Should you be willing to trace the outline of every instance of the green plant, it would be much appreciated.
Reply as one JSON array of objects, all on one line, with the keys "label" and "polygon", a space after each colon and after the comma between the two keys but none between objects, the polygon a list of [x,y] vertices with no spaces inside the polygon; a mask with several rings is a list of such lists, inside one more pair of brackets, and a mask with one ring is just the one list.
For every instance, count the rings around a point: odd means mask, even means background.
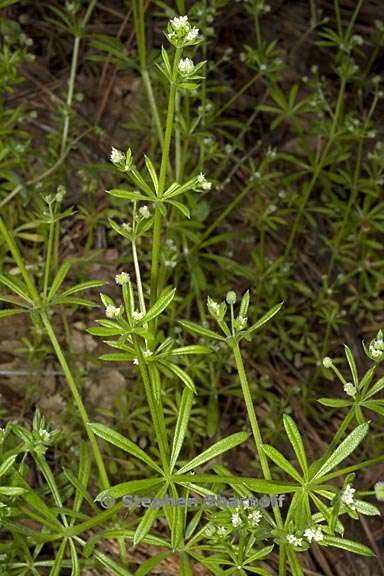
[{"label": "green plant", "polygon": [[[348,345],[344,350],[352,381],[337,368],[338,358],[328,358],[332,338],[344,321],[335,295],[357,274],[373,316],[371,296],[380,286],[380,275],[350,267],[356,246],[377,265],[378,242],[361,238],[360,222],[366,222],[382,232],[379,192],[383,161],[380,145],[366,158],[364,152],[381,92],[374,81],[370,106],[362,122],[356,118],[356,109],[346,114],[342,104],[349,85],[359,82],[352,54],[358,54],[361,41],[352,32],[361,1],[345,31],[336,1],[337,30],[322,28],[318,46],[336,48],[335,70],[340,83],[337,96],[329,96],[326,84],[315,68],[303,96],[297,83],[285,91],[278,81],[285,68],[276,42],[264,42],[259,19],[270,13],[264,1],[247,2],[247,14],[253,17],[256,45],[246,44],[241,60],[253,74],[222,106],[210,105],[209,23],[226,2],[201,2],[192,9],[206,37],[184,16],[171,15],[165,34],[171,46],[154,56],[158,76],[151,78],[145,35],[145,5],[140,0],[132,4],[139,68],[154,123],[150,154],[143,157],[112,146],[108,198],[111,206],[97,215],[95,201],[78,216],[65,204],[65,187],[57,187],[51,170],[35,178],[52,191],[38,197],[33,225],[38,234],[37,246],[28,252],[30,237],[21,229],[12,230],[9,201],[18,200],[15,190],[6,197],[0,224],[6,272],[1,274],[0,316],[9,320],[23,313],[56,355],[90,444],[99,479],[95,484],[87,443],[76,444],[62,467],[61,438],[36,411],[31,427],[11,421],[1,432],[2,446],[0,472],[9,485],[0,487],[2,529],[7,537],[0,548],[7,574],[80,574],[83,569],[107,569],[113,574],[142,576],[176,553],[182,575],[191,575],[196,561],[213,574],[305,574],[305,553],[314,545],[337,548],[370,557],[374,552],[365,545],[349,539],[346,519],[379,515],[379,508],[359,497],[375,495],[352,487],[357,471],[383,462],[383,455],[370,457],[368,413],[383,416],[383,377],[375,380],[384,352],[382,332],[364,349],[370,367],[360,379],[357,360]],[[90,414],[79,385],[67,317],[60,313],[67,339],[62,344],[57,311],[97,307],[81,293],[100,287],[105,316],[87,331],[93,337],[101,337],[110,350],[99,361],[128,367],[131,385],[117,425],[95,421],[111,414]],[[293,417],[280,411],[292,411],[289,396],[276,406],[277,417],[259,418],[260,403],[266,399],[271,407],[277,395],[268,390],[270,376],[256,381],[248,345],[267,323],[272,337],[258,334],[256,355],[265,361],[270,353],[290,361],[301,375],[303,408],[309,411],[309,385],[333,371],[344,386],[345,398],[319,398],[322,405],[337,411],[320,415],[333,420],[337,430],[321,454],[311,455],[310,444]],[[121,251],[114,287],[101,280],[76,279],[75,262],[61,260],[60,242],[66,220],[85,221],[89,225],[84,254],[92,260],[93,228],[108,214],[111,240]],[[323,216],[333,233],[327,243],[329,277],[320,279],[316,293],[295,273],[292,258],[299,247],[298,238]],[[75,37],[63,125],[53,148],[60,164],[72,147],[69,139],[80,38],[96,4],[91,2],[82,19],[72,2],[64,10],[48,7]],[[271,113],[275,117],[269,130],[287,127],[297,136],[298,151],[276,150],[270,146],[246,150],[246,137],[259,115],[264,123]],[[257,228],[257,247],[249,246],[250,264],[220,249],[247,245],[247,235],[219,229],[246,197],[251,209],[243,215],[246,226]],[[219,497],[253,499],[260,494],[272,502],[272,509],[251,510],[243,505],[223,511],[200,505],[189,507],[189,500]],[[258,82],[265,92],[250,119],[244,124],[223,116]],[[133,64],[122,43],[100,34],[91,44],[123,68]],[[243,175],[240,188],[220,214],[213,213],[211,197],[239,173]],[[219,394],[238,401],[239,416],[231,422],[231,433],[222,433]],[[137,547],[145,543],[160,549],[136,569],[126,544]],[[244,475],[227,454],[241,448],[252,452],[250,472]],[[119,540],[119,559],[105,553],[102,546],[110,539]],[[351,313],[360,306],[360,296],[354,292],[346,303]],[[251,286],[238,302],[234,282]],[[332,279],[340,259],[349,273]],[[283,244],[277,235],[290,221],[292,226]],[[147,500],[143,515],[135,499],[137,495]],[[202,342],[189,343],[186,332],[200,337]],[[325,327],[323,342],[317,333],[318,323]],[[209,181],[203,173],[206,162],[213,176]],[[173,506],[159,502],[167,496],[173,499]],[[359,195],[365,196],[361,207],[354,208]],[[349,410],[340,423],[337,417],[344,408]],[[201,46],[205,60],[196,63]],[[39,484],[32,483],[32,472],[39,476]],[[230,172],[227,162],[237,153]],[[324,23],[314,20],[313,31]],[[273,445],[285,442],[280,451]]]}]

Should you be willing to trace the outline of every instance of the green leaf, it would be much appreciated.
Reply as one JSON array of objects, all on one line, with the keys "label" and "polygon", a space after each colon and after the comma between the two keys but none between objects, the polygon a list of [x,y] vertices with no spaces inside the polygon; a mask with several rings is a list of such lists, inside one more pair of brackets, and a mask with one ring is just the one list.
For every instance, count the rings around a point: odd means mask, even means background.
[{"label": "green leaf", "polygon": [[17,496],[22,495],[26,493],[26,491],[24,488],[18,487],[4,486],[0,486],[0,495],[9,496]]},{"label": "green leaf", "polygon": [[27,311],[28,310],[3,309],[1,310],[0,311],[0,318],[8,317],[20,314],[26,313]]},{"label": "green leaf", "polygon": [[365,556],[375,556],[374,552],[368,547],[364,545],[357,542],[342,538],[332,536],[324,535],[323,539],[322,544],[339,548],[346,550],[353,553],[358,554]]},{"label": "green leaf", "polygon": [[353,400],[336,399],[328,398],[319,398],[317,401],[321,404],[328,407],[339,408],[350,406],[353,402]]},{"label": "green leaf", "polygon": [[163,551],[149,558],[140,564],[140,567],[135,571],[135,576],[145,576],[150,573],[151,573],[152,569],[156,567],[159,563],[168,557],[172,552],[170,551]]},{"label": "green leaf", "polygon": [[276,449],[272,446],[263,444],[262,448],[266,454],[280,469],[284,471],[301,484],[303,480],[302,479],[296,470],[284,456]]},{"label": "green leaf", "polygon": [[60,576],[60,572],[62,569],[62,563],[66,546],[67,545],[67,541],[65,538],[61,543],[59,548],[55,555],[55,559],[49,574],[49,576]]},{"label": "green leaf", "polygon": [[188,423],[191,411],[193,398],[193,392],[186,388],[183,392],[178,412],[178,416],[173,439],[171,456],[170,461],[170,472],[172,472],[176,463],[183,444],[188,425]]},{"label": "green leaf", "polygon": [[353,383],[355,386],[357,390],[359,385],[359,381],[358,374],[356,364],[354,359],[353,354],[349,347],[346,345],[344,345],[345,353],[351,372],[351,374],[353,379]]},{"label": "green leaf", "polygon": [[160,366],[163,366],[167,368],[177,376],[187,387],[189,389],[195,394],[198,394],[193,381],[190,376],[181,368],[177,365],[170,362],[159,361]]},{"label": "green leaf", "polygon": [[[137,528],[135,532],[133,543],[135,547],[139,542],[143,540],[149,531],[153,524],[160,511],[160,508],[152,509],[153,508],[148,508],[145,513]],[[162,498],[167,490],[167,485],[164,485],[158,492],[155,497],[158,498]]]},{"label": "green leaf", "polygon": [[291,546],[287,546],[287,554],[289,562],[290,567],[292,572],[292,576],[304,576],[298,556]]},{"label": "green leaf", "polygon": [[79,292],[90,289],[103,286],[106,282],[99,280],[91,280],[81,283],[80,283],[66,290],[59,295],[62,297],[66,297]]},{"label": "green leaf", "polygon": [[0,284],[3,284],[13,292],[29,303],[33,302],[29,295],[28,290],[24,283],[19,280],[8,278],[10,277],[0,274]]},{"label": "green leaf", "polygon": [[106,192],[108,193],[115,197],[122,199],[134,201],[145,200],[143,201],[148,201],[148,197],[143,195],[136,191],[130,191],[122,189],[113,189],[109,191]]},{"label": "green leaf", "polygon": [[102,424],[94,423],[89,423],[88,425],[95,434],[104,440],[112,444],[146,463],[149,466],[161,474],[162,472],[161,468],[149,457],[147,453],[135,444],[133,442],[114,430]]},{"label": "green leaf", "polygon": [[50,289],[48,293],[48,300],[51,300],[57,292],[65,279],[68,273],[71,266],[71,262],[67,261],[65,261],[61,266],[58,271],[53,281]]},{"label": "green leaf", "polygon": [[142,320],[142,323],[145,323],[155,319],[156,317],[160,315],[163,310],[166,309],[173,299],[176,292],[176,288],[172,288],[168,287],[170,288],[165,289],[155,303],[148,311]]},{"label": "green leaf", "polygon": [[213,331],[188,320],[179,320],[179,324],[181,325],[189,331],[207,338],[210,338],[216,340],[225,341],[225,338],[219,334]]},{"label": "green leaf", "polygon": [[188,219],[190,219],[190,212],[187,206],[186,206],[180,202],[175,200],[168,200],[167,203],[172,205],[178,210]]},{"label": "green leaf", "polygon": [[72,539],[70,537],[69,541],[71,557],[72,567],[71,576],[80,576],[80,565],[78,556],[75,545]]},{"label": "green leaf", "polygon": [[369,427],[368,423],[363,423],[353,430],[341,444],[336,448],[332,454],[324,463],[312,479],[316,480],[327,474],[327,473],[334,468],[352,453],[365,437],[368,431]]},{"label": "green leaf", "polygon": [[149,157],[145,155],[145,162],[147,169],[152,181],[156,194],[156,196],[158,192],[158,188],[159,184],[157,175],[153,164]]},{"label": "green leaf", "polygon": [[248,333],[252,333],[259,329],[260,328],[265,324],[271,320],[279,311],[283,305],[285,303],[283,302],[282,302],[272,308],[247,330]]},{"label": "green leaf", "polygon": [[199,455],[191,460],[191,461],[180,469],[177,474],[184,474],[184,473],[200,466],[206,462],[224,453],[245,442],[248,438],[249,434],[245,432],[238,432],[227,437],[217,442]]},{"label": "green leaf", "polygon": [[369,391],[365,396],[365,400],[371,397],[381,391],[384,387],[384,377],[381,377],[372,387]]},{"label": "green leaf", "polygon": [[10,469],[14,463],[16,459],[17,455],[12,455],[7,458],[4,461],[1,465],[0,468],[0,478],[6,474]]},{"label": "green leaf", "polygon": [[288,415],[284,413],[283,420],[285,429],[290,442],[292,446],[298,461],[303,471],[304,475],[306,475],[308,471],[308,465],[303,442],[300,433],[294,420]]},{"label": "green leaf", "polygon": [[355,500],[355,509],[358,513],[369,516],[380,516],[381,514],[380,510],[375,506],[367,502],[360,500]]},{"label": "green leaf", "polygon": [[187,345],[189,346],[185,346],[173,349],[170,354],[172,356],[181,356],[195,354],[207,354],[212,353],[212,349],[206,346],[200,345]]},{"label": "green leaf", "polygon": [[109,488],[104,490],[98,494],[95,500],[100,502],[104,497],[109,496],[116,499],[122,498],[124,496],[133,495],[137,492],[151,488],[152,488],[160,483],[164,483],[164,479],[160,477],[156,477],[152,478],[137,480],[133,480],[117,484]]}]

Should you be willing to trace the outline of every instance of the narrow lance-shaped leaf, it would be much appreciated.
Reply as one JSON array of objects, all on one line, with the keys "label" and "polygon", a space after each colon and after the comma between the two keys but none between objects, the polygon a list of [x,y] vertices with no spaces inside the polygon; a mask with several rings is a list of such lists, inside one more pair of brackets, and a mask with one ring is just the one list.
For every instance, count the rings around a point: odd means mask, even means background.
[{"label": "narrow lance-shaped leaf", "polygon": [[249,436],[249,434],[245,432],[238,432],[227,437],[219,441],[210,447],[201,454],[196,457],[178,471],[178,474],[183,474],[188,471],[193,469],[235,447],[241,444],[247,440]]},{"label": "narrow lance-shaped leaf", "polygon": [[267,445],[263,444],[263,449],[266,454],[280,469],[284,471],[297,481],[302,484],[302,479],[296,470],[284,456],[276,449],[272,446]]},{"label": "narrow lance-shaped leaf", "polygon": [[354,384],[356,388],[358,388],[359,382],[358,374],[356,365],[352,352],[348,346],[344,345],[345,350],[345,354],[350,368],[353,381]]},{"label": "narrow lance-shaped leaf", "polygon": [[200,326],[200,325],[188,320],[180,320],[178,323],[192,333],[200,335],[204,337],[209,338],[216,340],[225,341],[225,338],[219,334],[207,328]]},{"label": "narrow lance-shaped leaf", "polygon": [[114,430],[102,424],[94,423],[90,423],[89,426],[94,433],[101,438],[110,443],[141,460],[156,471],[161,473],[161,468],[149,457],[147,453],[135,444],[133,442]]},{"label": "narrow lance-shaped leaf", "polygon": [[48,300],[51,300],[55,294],[56,294],[66,277],[68,273],[71,266],[71,264],[69,261],[65,261],[60,267],[51,285],[51,287],[48,293]]},{"label": "narrow lance-shaped leaf", "polygon": [[298,461],[304,473],[307,474],[308,468],[307,460],[304,445],[301,436],[296,424],[293,419],[289,416],[285,414],[283,417],[284,426],[288,437],[293,448]]},{"label": "narrow lance-shaped leaf", "polygon": [[313,477],[313,480],[319,479],[335,467],[352,453],[365,437],[368,431],[369,427],[368,423],[363,423],[352,431],[325,462]]},{"label": "narrow lance-shaped leaf", "polygon": [[[135,533],[133,543],[135,547],[139,542],[143,540],[151,528],[155,520],[159,513],[160,509],[159,507],[157,508],[148,508],[145,513],[137,528]],[[167,490],[167,485],[164,485],[158,492],[154,498],[162,498]]]},{"label": "narrow lance-shaped leaf", "polygon": [[259,329],[260,328],[265,324],[271,320],[279,311],[283,305],[283,302],[282,302],[272,308],[255,323],[247,330],[248,333],[252,333]]},{"label": "narrow lance-shaped leaf", "polygon": [[357,542],[342,538],[331,536],[325,535],[322,544],[339,548],[346,550],[353,553],[358,554],[365,556],[375,556],[374,552],[368,547],[364,545]]},{"label": "narrow lance-shaped leaf", "polygon": [[172,472],[177,461],[180,451],[182,447],[186,432],[191,411],[193,398],[193,392],[186,388],[183,392],[179,408],[179,412],[176,424],[173,441],[170,462],[170,471]]},{"label": "narrow lance-shaped leaf", "polygon": [[163,291],[163,292],[155,303],[148,311],[142,320],[143,323],[149,322],[159,316],[164,309],[170,304],[174,297],[176,292],[175,288],[169,288]]}]

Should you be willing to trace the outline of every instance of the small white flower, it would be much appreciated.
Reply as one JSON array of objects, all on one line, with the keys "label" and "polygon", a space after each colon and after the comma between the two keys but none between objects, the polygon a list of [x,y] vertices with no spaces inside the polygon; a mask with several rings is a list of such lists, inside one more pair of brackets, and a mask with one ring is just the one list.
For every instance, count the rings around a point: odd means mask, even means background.
[{"label": "small white flower", "polygon": [[341,496],[341,500],[344,504],[348,506],[353,510],[354,510],[356,506],[355,504],[354,495],[356,491],[354,488],[352,488],[350,484],[347,484]]},{"label": "small white flower", "polygon": [[190,75],[193,71],[195,66],[194,65],[193,61],[189,58],[183,58],[185,59],[181,59],[178,65],[178,69],[181,74],[184,75]]},{"label": "small white flower", "polygon": [[116,318],[119,316],[120,312],[120,307],[116,307],[113,305],[107,305],[105,311],[106,317],[111,319]]},{"label": "small white flower", "polygon": [[330,368],[332,366],[333,362],[331,358],[327,356],[325,358],[324,356],[322,363],[325,368]]},{"label": "small white flower", "polygon": [[147,358],[153,355],[153,352],[151,350],[147,349],[145,351],[144,349],[143,356]]},{"label": "small white flower", "polygon": [[212,300],[210,300],[208,304],[208,307],[210,311],[214,314],[218,314],[220,311],[220,306],[216,301]]},{"label": "small white flower", "polygon": [[237,319],[238,324],[240,329],[244,329],[246,327],[248,319],[245,317],[239,315]]},{"label": "small white flower", "polygon": [[189,31],[187,34],[185,39],[189,42],[192,41],[196,40],[199,34],[199,30],[198,28],[193,26]]},{"label": "small white flower", "polygon": [[40,429],[39,431],[39,435],[42,441],[44,442],[48,442],[50,439],[50,434],[47,430],[43,429]]},{"label": "small white flower", "polygon": [[170,20],[171,25],[174,30],[179,31],[189,27],[188,16],[178,16]]},{"label": "small white flower", "polygon": [[141,207],[140,206],[139,211],[140,215],[145,219],[147,219],[151,217],[151,214],[149,209],[147,205],[145,205]]},{"label": "small white flower", "polygon": [[144,316],[145,315],[144,312],[138,311],[134,311],[132,314],[133,319],[136,321],[137,321],[141,320]]},{"label": "small white flower", "polygon": [[224,526],[219,526],[217,529],[217,534],[222,537],[226,536],[228,531],[227,530]]},{"label": "small white flower", "polygon": [[111,162],[115,165],[117,165],[124,161],[125,157],[124,153],[120,150],[113,147],[112,148],[110,158]]},{"label": "small white flower", "polygon": [[216,528],[214,525],[210,524],[208,524],[205,529],[204,532],[206,537],[210,538],[213,537],[216,532]]},{"label": "small white flower", "polygon": [[255,511],[252,511],[247,517],[252,527],[254,527],[258,526],[262,518],[262,515],[260,511]]},{"label": "small white flower", "polygon": [[131,232],[132,230],[131,224],[129,223],[124,223],[120,226],[122,226],[122,228],[128,232]]},{"label": "small white flower", "polygon": [[344,392],[348,395],[353,397],[355,396],[357,391],[355,386],[350,382],[347,382],[344,386]]},{"label": "small white flower", "polygon": [[302,538],[299,538],[292,534],[288,534],[290,535],[287,535],[287,539],[288,543],[293,545],[294,546],[302,546]]},{"label": "small white flower", "polygon": [[129,274],[125,272],[121,272],[121,273],[115,275],[115,281],[117,285],[124,285],[128,283],[130,279],[130,275]]},{"label": "small white flower", "polygon": [[210,190],[212,186],[212,183],[207,181],[203,172],[200,172],[198,176],[197,177],[197,181],[199,185],[204,189],[202,190]]},{"label": "small white flower", "polygon": [[232,514],[231,519],[232,524],[235,528],[240,526],[242,524],[242,520],[239,513],[240,512],[236,512]]},{"label": "small white flower", "polygon": [[322,532],[322,530],[320,526],[315,526],[315,527],[305,530],[304,535],[308,540],[309,542],[316,541],[314,542],[319,542],[323,540],[324,536]]},{"label": "small white flower", "polygon": [[138,365],[139,363],[138,359],[136,357],[135,359],[134,357],[133,362],[134,365]]}]

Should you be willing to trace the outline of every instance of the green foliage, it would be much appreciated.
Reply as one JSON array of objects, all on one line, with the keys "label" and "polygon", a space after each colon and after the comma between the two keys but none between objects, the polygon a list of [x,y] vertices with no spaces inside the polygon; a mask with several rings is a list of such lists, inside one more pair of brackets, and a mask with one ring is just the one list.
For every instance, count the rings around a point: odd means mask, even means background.
[{"label": "green foliage", "polygon": [[[154,1],[153,20],[164,28],[163,40],[155,39],[153,53],[147,50],[145,2],[133,0],[132,13],[137,55],[118,37],[86,31],[90,18],[98,11],[97,1],[42,6],[45,22],[73,40],[69,82],[55,118],[57,125],[36,165],[29,160],[32,150],[22,108],[5,107],[5,97],[14,91],[31,44],[16,21],[1,16],[0,103],[2,146],[0,152],[1,318],[11,326],[21,314],[30,333],[21,350],[43,362],[52,355],[59,364],[82,429],[73,418],[66,428],[74,437],[52,429],[38,410],[30,423],[12,419],[0,432],[0,557],[7,575],[81,573],[88,568],[122,576],[150,574],[171,555],[177,555],[181,575],[190,576],[196,562],[212,574],[270,574],[277,559],[279,576],[304,574],[302,558],[314,544],[365,556],[375,555],[365,544],[349,540],[350,521],[381,514],[375,504],[359,498],[380,493],[351,487],[359,471],[383,462],[382,450],[374,448],[378,423],[384,414],[382,363],[384,359],[383,331],[363,345],[364,362],[355,347],[345,345],[343,360],[332,340],[352,317],[376,327],[380,307],[383,204],[380,196],[384,169],[383,145],[372,145],[377,107],[383,95],[378,78],[372,75],[375,50],[365,72],[357,67],[364,43],[384,45],[384,27],[378,24],[367,40],[353,32],[362,3],[358,3],[347,26],[341,21],[339,3],[335,2],[335,28],[314,13],[311,32],[317,48],[329,56],[334,83],[314,65],[309,76],[287,85],[280,43],[263,39],[261,23],[271,9],[263,0],[248,0],[240,9],[254,25],[254,41],[243,45],[239,60],[252,77],[238,90],[223,81],[233,54],[226,52],[216,64],[210,57],[216,17],[233,7],[225,0],[194,3],[187,18],[182,1],[173,6]],[[82,47],[92,48],[85,56],[92,66],[112,66],[141,78],[146,119],[132,124],[130,148],[112,148],[109,165],[86,165],[78,175],[84,192],[73,207],[62,183],[71,184],[71,167],[79,165],[85,137],[91,132],[77,113],[75,90]],[[114,411],[89,407],[71,340],[73,317],[99,307],[91,291],[102,288],[99,318],[87,317],[87,332],[113,351],[87,357],[97,369],[106,362],[127,369],[126,387]],[[323,439],[324,451],[314,454],[301,419],[291,417],[293,403],[318,418],[310,402],[325,378],[331,383],[335,374],[345,394],[318,398],[326,409],[319,418],[337,432]],[[268,374],[256,369],[252,350],[256,350],[259,364],[278,374],[287,363],[299,384],[279,399]],[[249,151],[246,145],[256,119],[272,138],[285,130],[292,136],[293,145],[277,150],[261,141]],[[104,242],[116,248],[115,285],[111,286],[103,252],[95,248],[97,227],[110,224]],[[87,236],[82,255],[68,258],[61,244],[73,225],[85,226]],[[249,120],[227,114],[256,83],[261,91]],[[321,260],[314,283],[307,280],[309,264],[301,265],[302,244],[314,238],[318,244],[309,251]],[[243,205],[244,230],[220,228]],[[151,545],[151,556],[136,567],[130,556],[143,544]],[[234,458],[247,449],[250,474],[244,475]],[[95,194],[100,181],[107,189],[106,208],[98,206]],[[222,410],[222,398],[240,406],[230,419]],[[106,553],[106,542],[117,539],[120,554]],[[238,498],[234,506],[221,508],[217,503],[219,498]],[[270,505],[253,508],[248,502],[262,495]],[[146,155],[135,141],[134,132],[145,139]],[[14,1],[5,0],[0,5],[11,12]],[[227,200],[232,178],[236,197]],[[269,407],[261,420],[260,405]],[[201,505],[206,498],[215,505]]]}]

